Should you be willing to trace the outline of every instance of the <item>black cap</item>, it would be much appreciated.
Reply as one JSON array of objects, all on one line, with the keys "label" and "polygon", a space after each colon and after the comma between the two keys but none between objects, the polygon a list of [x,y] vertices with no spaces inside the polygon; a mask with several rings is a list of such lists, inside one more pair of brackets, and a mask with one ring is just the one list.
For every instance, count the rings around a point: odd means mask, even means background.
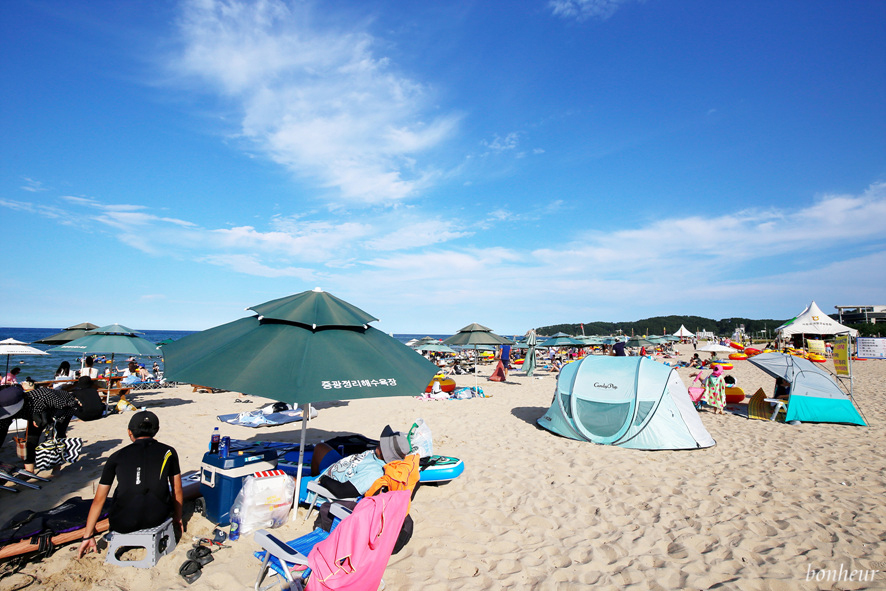
[{"label": "black cap", "polygon": [[24,391],[21,385],[16,384],[0,389],[0,418],[8,417],[17,414],[24,404]]},{"label": "black cap", "polygon": [[155,432],[159,430],[159,419],[153,412],[147,411],[139,411],[133,415],[129,423],[128,429],[134,432],[138,426],[146,423],[151,425],[153,431]]}]

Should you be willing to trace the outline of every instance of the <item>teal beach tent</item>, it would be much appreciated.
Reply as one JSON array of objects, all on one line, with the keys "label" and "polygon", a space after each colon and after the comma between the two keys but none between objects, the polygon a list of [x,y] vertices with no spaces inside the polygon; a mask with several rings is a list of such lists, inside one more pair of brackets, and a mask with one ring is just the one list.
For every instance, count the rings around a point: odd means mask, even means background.
[{"label": "teal beach tent", "polygon": [[762,353],[747,360],[774,378],[782,378],[791,383],[790,393],[785,421],[843,423],[867,426],[850,398],[832,378],[828,372],[809,360],[781,353]]},{"label": "teal beach tent", "polygon": [[591,356],[564,366],[560,373],[555,394],[550,409],[537,421],[539,425],[557,434],[577,440],[644,450],[691,449],[711,447],[715,442],[703,425],[691,401],[686,387],[674,369],[643,357]]}]

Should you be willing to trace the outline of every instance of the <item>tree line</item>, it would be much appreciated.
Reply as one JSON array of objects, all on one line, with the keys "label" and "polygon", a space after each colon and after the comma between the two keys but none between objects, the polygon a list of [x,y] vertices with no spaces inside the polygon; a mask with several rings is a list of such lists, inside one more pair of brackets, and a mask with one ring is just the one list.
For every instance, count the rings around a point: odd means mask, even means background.
[{"label": "tree line", "polygon": [[[788,320],[768,319],[728,318],[718,320],[696,316],[678,316],[672,315],[654,317],[635,321],[613,322],[592,321],[584,323],[584,335],[634,334],[639,335],[650,335],[673,334],[682,326],[693,333],[704,330],[719,336],[730,336],[739,326],[744,325],[746,335],[759,336],[767,332],[770,336],[774,334],[774,329]],[[558,324],[536,328],[537,333],[541,336],[548,336],[561,332],[572,335],[582,335],[581,322],[571,324]]]}]

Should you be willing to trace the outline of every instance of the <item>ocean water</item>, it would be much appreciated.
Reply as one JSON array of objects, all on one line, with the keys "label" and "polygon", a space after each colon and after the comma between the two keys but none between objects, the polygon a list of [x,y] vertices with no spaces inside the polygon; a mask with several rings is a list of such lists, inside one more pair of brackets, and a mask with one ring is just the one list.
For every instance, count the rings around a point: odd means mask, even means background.
[{"label": "ocean water", "polygon": [[[67,360],[75,370],[81,366],[76,354],[53,352],[45,356],[40,355],[26,356],[8,356],[8,368],[20,366],[19,382],[28,376],[37,381],[52,379],[60,363]],[[11,338],[26,343],[35,348],[46,351],[54,346],[33,343],[38,340],[59,333],[64,328],[24,328],[0,327],[0,340]],[[140,336],[154,343],[169,339],[176,340],[197,331],[155,330],[140,331]],[[442,339],[452,335],[394,334],[393,337],[403,343],[426,336]],[[162,358],[158,357],[143,357],[139,360],[149,369],[155,360],[163,367]],[[6,356],[0,356],[0,368],[5,374],[7,363]],[[125,364],[125,357],[115,359],[115,366],[122,368]],[[105,368],[101,365],[97,365],[101,372]]]}]

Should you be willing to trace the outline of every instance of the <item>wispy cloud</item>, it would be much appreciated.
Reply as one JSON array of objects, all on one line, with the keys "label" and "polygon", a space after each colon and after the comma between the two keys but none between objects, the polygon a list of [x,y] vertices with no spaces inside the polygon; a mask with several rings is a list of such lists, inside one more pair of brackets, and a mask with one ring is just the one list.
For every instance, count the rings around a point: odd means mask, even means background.
[{"label": "wispy cloud", "polygon": [[30,192],[35,192],[46,191],[47,189],[41,181],[35,180],[24,176],[23,180],[26,184],[20,187],[23,190]]},{"label": "wispy cloud", "polygon": [[551,0],[548,5],[552,10],[554,15],[564,18],[582,21],[592,18],[596,18],[604,21],[610,17],[623,5],[636,0]]},{"label": "wispy cloud", "polygon": [[344,199],[352,203],[393,203],[413,196],[437,176],[435,168],[415,163],[418,154],[439,145],[452,135],[458,124],[459,115],[435,112],[433,89],[399,72],[391,59],[381,54],[375,39],[358,24],[350,23],[338,29],[320,27],[313,17],[310,4],[265,0],[258,2],[231,0],[192,0],[186,3],[179,22],[180,52],[172,57],[170,67],[186,78],[200,80],[202,89],[209,87],[231,102],[241,115],[239,133],[270,158],[297,174],[331,191],[330,200]]},{"label": "wispy cloud", "polygon": [[[444,306],[451,314],[461,306],[479,318],[524,315],[538,323],[571,321],[577,318],[607,318],[630,302],[631,318],[668,312],[702,313],[718,303],[747,302],[749,312],[771,306],[772,298],[802,300],[846,293],[837,277],[852,277],[853,292],[876,300],[886,281],[886,183],[876,183],[857,195],[824,194],[805,205],[663,219],[635,227],[606,229],[565,236],[557,248],[538,248],[499,240],[496,229],[515,222],[515,215],[504,209],[491,210],[483,221],[470,225],[452,217],[436,217],[408,210],[322,220],[304,216],[274,217],[264,226],[209,228],[171,216],[158,216],[125,204],[107,205],[90,198],[63,199],[71,208],[45,207],[19,201],[0,200],[1,207],[55,219],[91,219],[90,231],[105,231],[121,242],[148,254],[222,267],[240,275],[295,279],[342,293],[353,292],[358,285],[362,303],[380,311],[390,307],[391,294],[396,293],[398,305],[426,311],[430,319]],[[561,202],[551,202],[532,215],[543,221],[563,215]]]}]

